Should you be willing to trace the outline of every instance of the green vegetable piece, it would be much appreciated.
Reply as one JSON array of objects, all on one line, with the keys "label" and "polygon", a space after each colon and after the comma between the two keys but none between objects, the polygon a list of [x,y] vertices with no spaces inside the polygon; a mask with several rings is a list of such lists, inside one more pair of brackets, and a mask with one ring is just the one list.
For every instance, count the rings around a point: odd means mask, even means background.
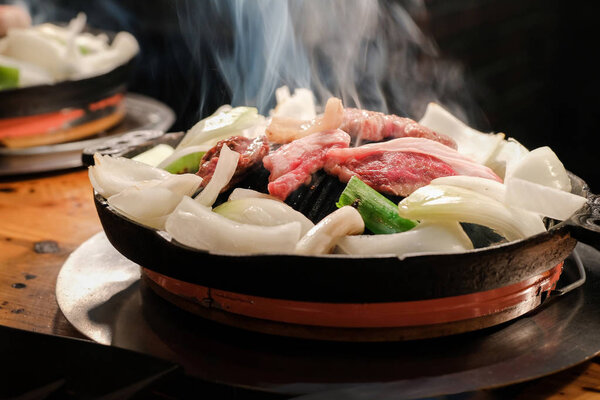
[{"label": "green vegetable piece", "polygon": [[19,79],[19,69],[17,68],[5,66],[0,65],[0,90],[9,89],[13,88],[18,87]]},{"label": "green vegetable piece", "polygon": [[206,152],[194,152],[181,157],[171,163],[164,168],[167,171],[174,174],[191,173],[196,173],[198,170],[200,161]]},{"label": "green vegetable piece", "polygon": [[79,52],[83,55],[86,55],[91,53],[91,49],[88,47],[83,45],[79,45],[78,48]]},{"label": "green vegetable piece", "polygon": [[407,231],[415,227],[418,223],[412,220],[400,217],[398,211],[398,206],[381,194],[366,184],[357,177],[353,176],[340,196],[339,201],[335,204],[339,208],[348,205],[355,207],[363,218],[366,227],[372,232],[376,234],[388,234]]}]

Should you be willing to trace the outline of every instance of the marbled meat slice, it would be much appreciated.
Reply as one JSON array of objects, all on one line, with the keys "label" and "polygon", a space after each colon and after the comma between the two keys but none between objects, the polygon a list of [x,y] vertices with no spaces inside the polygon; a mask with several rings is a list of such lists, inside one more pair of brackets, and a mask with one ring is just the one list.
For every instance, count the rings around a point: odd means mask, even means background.
[{"label": "marbled meat slice", "polygon": [[348,148],[350,141],[350,136],[339,129],[315,133],[294,141],[281,147],[276,151],[263,158],[263,163],[265,168],[270,171],[268,190],[270,194],[284,200],[295,190],[305,183],[309,183],[313,173],[321,169],[325,162],[325,156],[329,150],[337,148]]},{"label": "marbled meat slice", "polygon": [[391,138],[412,137],[424,138],[436,141],[457,150],[457,145],[453,139],[445,135],[437,133],[409,118],[406,118],[391,114],[387,115],[380,112],[370,111],[353,108],[345,108],[343,121],[340,128],[353,137],[358,138],[363,141],[380,141]]},{"label": "marbled meat slice", "polygon": [[456,175],[455,171],[447,164],[435,157],[428,155],[410,152],[388,151],[390,152],[377,151],[359,159],[350,157],[344,162],[340,164],[336,163],[326,164],[325,168],[328,173],[338,176],[341,181],[348,182],[351,177],[355,175],[372,188],[380,192],[400,196],[407,196],[415,190],[426,185],[434,179],[440,177]]},{"label": "marbled meat slice", "polygon": [[227,139],[219,141],[217,144],[205,153],[200,162],[199,168],[197,175],[203,178],[201,186],[206,186],[213,176],[219,157],[221,149],[224,144],[234,151],[240,153],[240,156],[236,170],[228,185],[222,189],[222,192],[227,190],[244,178],[251,171],[260,166],[261,161],[269,152],[270,148],[265,136],[260,136],[256,138],[249,138],[242,136],[233,136]]},{"label": "marbled meat slice", "polygon": [[446,146],[428,139],[407,137],[345,149],[332,149],[327,153],[325,167],[326,172],[338,176],[341,181],[346,182],[355,175],[375,189],[385,193],[401,196],[407,196],[419,187],[429,184],[432,179],[443,176],[460,175],[476,176],[501,181],[499,177],[490,169],[473,161],[469,158]]}]

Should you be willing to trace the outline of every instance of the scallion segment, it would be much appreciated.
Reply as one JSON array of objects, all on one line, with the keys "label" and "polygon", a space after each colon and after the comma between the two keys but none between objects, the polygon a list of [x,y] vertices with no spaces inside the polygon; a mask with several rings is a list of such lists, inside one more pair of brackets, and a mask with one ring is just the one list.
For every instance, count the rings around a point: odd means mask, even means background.
[{"label": "scallion segment", "polygon": [[387,234],[407,231],[415,227],[418,223],[412,220],[400,217],[398,211],[398,206],[381,194],[366,184],[357,177],[353,176],[340,196],[339,201],[335,204],[339,208],[349,205],[355,207],[358,211],[363,219],[366,227],[372,232],[376,234]]},{"label": "scallion segment", "polygon": [[19,69],[12,67],[0,65],[0,90],[7,89],[16,88],[19,83]]}]

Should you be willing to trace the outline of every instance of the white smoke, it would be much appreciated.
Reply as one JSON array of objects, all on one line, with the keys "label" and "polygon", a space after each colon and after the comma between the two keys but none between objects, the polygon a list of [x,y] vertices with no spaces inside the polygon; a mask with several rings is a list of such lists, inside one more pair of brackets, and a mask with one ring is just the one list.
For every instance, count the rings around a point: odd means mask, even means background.
[{"label": "white smoke", "polygon": [[420,30],[410,14],[426,14],[426,9],[422,1],[417,0],[410,2],[410,13],[397,2],[380,2],[373,0],[266,0],[256,1],[234,0],[216,0],[211,3],[195,2],[178,3],[179,18],[192,53],[209,50],[219,71],[229,88],[233,105],[256,105],[264,115],[273,105],[275,88],[287,84],[290,88],[305,87],[313,90],[319,103],[323,104],[330,95],[340,97],[346,106],[355,106],[419,118],[430,100],[440,102],[457,114],[464,115],[459,106],[464,102],[466,89],[462,70],[459,65],[440,58],[436,44]]}]

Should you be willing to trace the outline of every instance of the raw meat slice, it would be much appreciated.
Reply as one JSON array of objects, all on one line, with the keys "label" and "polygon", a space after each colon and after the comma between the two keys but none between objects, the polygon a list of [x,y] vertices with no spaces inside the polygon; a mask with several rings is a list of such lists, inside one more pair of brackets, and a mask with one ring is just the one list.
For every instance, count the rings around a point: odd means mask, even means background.
[{"label": "raw meat slice", "polygon": [[240,156],[236,170],[228,185],[221,190],[222,192],[228,189],[237,183],[247,174],[251,171],[260,166],[260,162],[269,152],[270,148],[265,136],[261,136],[254,139],[241,136],[233,136],[228,139],[220,141],[213,147],[205,153],[201,160],[197,175],[203,178],[201,186],[204,187],[209,183],[214,173],[219,157],[222,146],[226,145],[233,151],[240,153]]},{"label": "raw meat slice", "polygon": [[343,163],[326,164],[325,168],[328,173],[338,176],[341,181],[346,182],[355,175],[372,188],[380,192],[400,196],[407,196],[415,190],[426,185],[432,180],[440,177],[456,175],[456,173],[449,165],[437,158],[429,155],[411,152],[391,151],[387,152],[377,151],[361,159],[349,158]]},{"label": "raw meat slice", "polygon": [[406,137],[379,143],[374,143],[353,148],[341,149],[332,149],[327,153],[324,168],[329,173],[338,176],[342,182],[347,182],[354,174],[378,191],[395,195],[406,196],[419,187],[427,185],[433,179],[444,176],[459,175],[477,176],[502,182],[500,178],[489,168],[476,163],[467,157],[448,147],[432,140],[420,138]]},{"label": "raw meat slice", "polygon": [[446,135],[440,134],[424,126],[409,118],[400,117],[392,114],[387,115],[380,112],[370,111],[353,108],[344,108],[344,118],[340,128],[352,136],[364,141],[380,141],[391,138],[412,137],[416,137],[430,139],[436,141],[454,149],[458,148],[455,141]]},{"label": "raw meat slice", "polygon": [[270,171],[268,190],[270,194],[279,198],[285,200],[289,194],[305,183],[310,182],[311,175],[322,168],[325,162],[325,156],[329,150],[337,148],[348,148],[351,137],[340,129],[314,133],[285,145],[263,159],[264,167]]}]

